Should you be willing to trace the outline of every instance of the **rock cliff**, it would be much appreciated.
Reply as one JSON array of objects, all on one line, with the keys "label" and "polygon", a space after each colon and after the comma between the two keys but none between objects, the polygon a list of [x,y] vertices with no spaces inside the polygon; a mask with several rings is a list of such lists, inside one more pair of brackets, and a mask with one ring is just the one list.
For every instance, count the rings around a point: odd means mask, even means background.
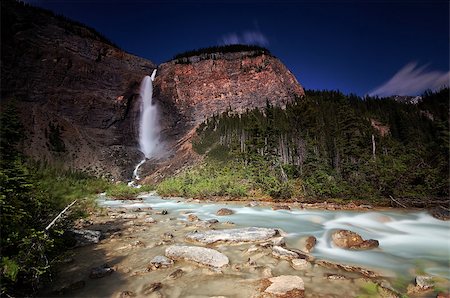
[{"label": "rock cliff", "polygon": [[2,102],[14,99],[20,112],[26,136],[23,146],[24,153],[34,159],[82,170],[97,175],[121,179],[129,176],[135,163],[140,157],[136,138],[137,132],[136,120],[139,111],[138,96],[140,81],[156,67],[152,62],[126,53],[108,42],[105,38],[80,24],[55,16],[48,11],[28,6],[11,0],[1,1],[2,43],[1,60]]},{"label": "rock cliff", "polygon": [[[2,103],[15,99],[25,130],[26,138],[23,145],[23,152],[34,159],[85,171],[92,174],[123,180],[131,177],[132,169],[143,156],[138,150],[139,84],[144,76],[150,74],[156,65],[149,61],[124,52],[93,30],[80,24],[55,15],[45,10],[32,7],[10,0],[1,1],[2,43],[1,59]],[[177,59],[159,65],[154,87],[154,101],[160,107],[162,136],[172,154],[168,160],[149,163],[142,168],[144,173],[152,173],[156,179],[181,167],[197,158],[190,148],[190,139],[195,132],[195,127],[208,117],[229,110],[237,112],[256,107],[264,107],[267,103],[282,106],[297,97],[303,96],[304,91],[295,78],[281,62],[270,54],[253,51],[201,54],[183,59]]]}]

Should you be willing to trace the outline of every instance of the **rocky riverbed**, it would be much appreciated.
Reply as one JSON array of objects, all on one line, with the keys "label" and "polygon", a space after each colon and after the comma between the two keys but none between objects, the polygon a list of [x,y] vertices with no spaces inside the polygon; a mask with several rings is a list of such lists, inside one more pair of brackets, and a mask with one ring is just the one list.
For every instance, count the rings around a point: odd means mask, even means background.
[{"label": "rocky riverbed", "polygon": [[[290,240],[287,232],[277,227],[262,227],[255,221],[255,227],[244,227],[231,221],[236,214],[230,212],[228,216],[207,217],[204,213],[193,210],[175,211],[160,204],[153,208],[139,203],[109,201],[104,208],[77,224],[80,247],[74,249],[72,258],[60,266],[60,275],[45,296],[92,297],[379,297],[396,297],[406,293],[413,297],[436,297],[449,286],[447,279],[426,274],[405,281],[399,286],[399,278],[390,272],[327,259],[320,255],[314,255],[316,241],[324,241],[307,234],[294,241]],[[353,243],[353,238],[362,242],[354,233],[340,233],[339,243]],[[85,230],[101,231],[98,233],[87,232],[85,242],[81,236]],[[349,249],[347,253],[360,253]],[[345,234],[351,238],[343,240]],[[210,206],[219,210],[219,206]]]}]

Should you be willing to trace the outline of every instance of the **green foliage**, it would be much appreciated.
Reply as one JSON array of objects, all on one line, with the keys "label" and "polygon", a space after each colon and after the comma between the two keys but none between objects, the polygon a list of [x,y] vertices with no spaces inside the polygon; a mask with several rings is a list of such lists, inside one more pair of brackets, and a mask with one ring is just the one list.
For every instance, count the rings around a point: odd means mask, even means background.
[{"label": "green foliage", "polygon": [[170,60],[175,60],[176,63],[181,64],[187,64],[191,63],[188,57],[196,56],[205,55],[205,59],[216,59],[216,54],[239,52],[245,51],[248,52],[252,52],[251,56],[268,55],[272,56],[268,49],[255,45],[233,44],[232,45],[216,46],[187,51],[176,55]]},{"label": "green foliage", "polygon": [[[410,199],[416,203],[429,198],[447,198],[449,174],[448,124],[449,88],[434,93],[426,93],[418,105],[398,102],[392,99],[360,98],[353,95],[346,96],[336,91],[307,91],[306,96],[289,104],[285,110],[268,104],[264,110],[250,110],[240,115],[234,114],[229,111],[209,119],[199,126],[193,147],[198,153],[207,155],[209,167],[232,160],[235,167],[245,167],[249,190],[258,190],[275,198],[289,198],[293,196],[308,199],[322,198],[331,199],[342,198],[364,200],[379,204],[389,201],[390,196]],[[187,187],[173,181],[179,190]],[[371,150],[375,142],[375,155]]]},{"label": "green foliage", "polygon": [[374,298],[379,297],[378,289],[378,285],[372,282],[367,282],[361,286],[361,294],[356,297],[360,298]]},{"label": "green foliage", "polygon": [[147,192],[154,190],[156,188],[152,185],[143,185],[139,188],[137,188],[131,187],[124,183],[118,183],[120,184],[109,185],[106,191],[106,195],[113,198],[117,199],[126,200],[135,199],[140,193]]},{"label": "green foliage", "polygon": [[[28,296],[36,292],[50,277],[55,261],[67,247],[63,232],[70,223],[76,218],[84,215],[86,208],[92,206],[93,201],[89,199],[96,193],[106,190],[108,185],[105,181],[89,177],[85,175],[60,169],[53,169],[43,165],[26,163],[16,148],[21,140],[22,130],[13,104],[5,107],[0,116],[0,153],[1,157],[0,166],[0,220],[2,237],[0,238],[1,266],[1,295]],[[44,229],[60,211],[74,199],[78,199],[78,204],[72,207],[70,212],[49,231]]]},{"label": "green foliage", "polygon": [[203,197],[220,196],[242,197],[246,195],[249,189],[247,179],[245,179],[245,169],[229,165],[225,165],[214,163],[210,163],[198,167],[185,172],[180,175],[166,179],[157,186],[157,192],[164,196],[182,196],[199,198]]}]

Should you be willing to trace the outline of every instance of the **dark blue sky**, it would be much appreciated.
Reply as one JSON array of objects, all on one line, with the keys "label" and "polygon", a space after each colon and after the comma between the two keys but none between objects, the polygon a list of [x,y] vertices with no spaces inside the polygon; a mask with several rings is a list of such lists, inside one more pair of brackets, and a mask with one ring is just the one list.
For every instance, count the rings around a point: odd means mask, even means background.
[{"label": "dark blue sky", "polygon": [[[266,47],[290,69],[306,89],[338,89],[346,93],[354,92],[362,96],[375,89],[377,94],[400,93],[416,94],[427,88],[437,88],[448,83],[449,63],[449,1],[383,1],[379,0],[367,1],[221,1],[105,1],[101,0],[93,1],[51,1],[27,0],[32,4],[52,10],[95,28],[128,52],[147,58],[156,63],[164,62],[179,52],[233,41],[256,42]],[[400,71],[388,86],[380,87]]]}]

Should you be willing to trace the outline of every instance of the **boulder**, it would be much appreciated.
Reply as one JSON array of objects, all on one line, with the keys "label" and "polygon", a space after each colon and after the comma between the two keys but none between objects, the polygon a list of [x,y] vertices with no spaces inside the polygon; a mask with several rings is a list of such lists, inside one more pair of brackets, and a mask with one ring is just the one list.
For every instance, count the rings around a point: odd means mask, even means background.
[{"label": "boulder", "polygon": [[299,276],[287,275],[283,275],[275,277],[270,278],[267,280],[271,283],[270,286],[265,289],[264,292],[274,296],[275,297],[304,297],[304,284],[303,280]]},{"label": "boulder", "polygon": [[101,236],[101,232],[99,231],[84,229],[72,229],[70,232],[73,236],[76,241],[75,247],[76,246],[77,247],[89,245],[93,244],[97,244],[100,240]]},{"label": "boulder", "polygon": [[249,227],[247,228],[228,229],[222,230],[214,230],[199,232],[194,232],[186,234],[186,239],[190,241],[194,241],[199,242],[205,244],[213,244],[218,242],[233,243],[254,242],[258,242],[265,241],[273,237],[278,235],[278,230],[274,229],[253,227]]},{"label": "boulder", "polygon": [[167,248],[164,254],[169,258],[176,260],[180,259],[184,259],[190,261],[203,265],[210,266],[216,268],[220,268],[225,266],[229,264],[229,260],[227,256],[215,250],[208,248],[193,246],[188,246],[174,245]]},{"label": "boulder", "polygon": [[347,230],[337,230],[332,233],[332,240],[334,244],[338,247],[346,249],[362,250],[375,248],[379,246],[379,241],[371,239],[369,240],[365,240],[358,234],[354,232]]},{"label": "boulder", "polygon": [[295,252],[289,250],[280,246],[273,246],[272,249],[272,255],[278,258],[285,259],[295,259],[299,258],[299,255]]},{"label": "boulder", "polygon": [[215,213],[220,216],[225,216],[234,214],[234,211],[230,209],[226,208],[222,208],[220,209]]}]

